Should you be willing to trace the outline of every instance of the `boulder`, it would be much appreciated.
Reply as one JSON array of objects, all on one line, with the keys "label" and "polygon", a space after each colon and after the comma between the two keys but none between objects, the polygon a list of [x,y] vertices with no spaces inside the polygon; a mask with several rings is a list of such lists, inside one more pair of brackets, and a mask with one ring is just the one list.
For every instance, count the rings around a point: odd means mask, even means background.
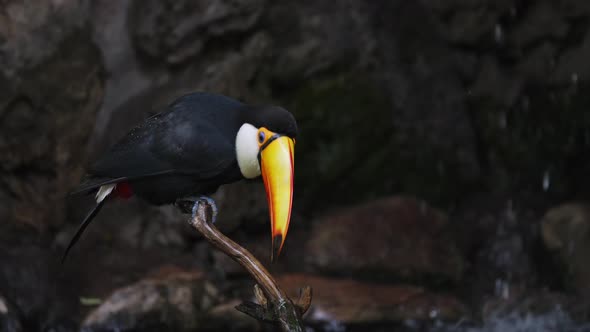
[{"label": "boulder", "polygon": [[81,325],[85,331],[159,331],[163,330],[192,331],[198,327],[203,319],[203,314],[217,303],[218,290],[206,280],[200,272],[179,272],[172,269],[172,273],[165,273],[159,276],[144,279],[136,283],[116,290],[95,309],[88,314]]},{"label": "boulder", "polygon": [[447,218],[442,212],[415,198],[400,196],[393,196],[346,209],[342,209],[315,222],[305,252],[306,260],[315,270],[340,275],[351,275],[368,278],[427,279],[431,281],[450,281],[457,282],[461,279],[465,263],[452,239],[445,233]]},{"label": "boulder", "polygon": [[363,324],[379,322],[403,322],[407,320],[426,321],[456,321],[464,317],[468,314],[465,306],[457,299],[449,295],[433,293],[419,287],[401,284],[395,285],[382,285],[345,279],[329,278],[305,274],[288,274],[277,277],[277,281],[285,292],[292,298],[297,299],[299,288],[303,286],[311,286],[313,291],[312,305],[305,317],[306,321],[314,324],[331,322],[337,324]]}]

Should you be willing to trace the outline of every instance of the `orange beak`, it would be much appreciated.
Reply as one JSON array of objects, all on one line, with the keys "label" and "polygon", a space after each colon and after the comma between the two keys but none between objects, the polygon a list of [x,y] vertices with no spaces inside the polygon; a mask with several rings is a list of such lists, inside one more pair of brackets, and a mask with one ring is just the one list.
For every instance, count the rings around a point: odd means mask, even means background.
[{"label": "orange beak", "polygon": [[262,175],[266,191],[270,214],[271,224],[272,244],[271,261],[274,261],[279,256],[284,244],[288,230],[290,220],[293,194],[294,156],[294,140],[286,136],[281,136],[268,131],[273,136],[268,142],[261,147],[260,156],[260,162]]}]

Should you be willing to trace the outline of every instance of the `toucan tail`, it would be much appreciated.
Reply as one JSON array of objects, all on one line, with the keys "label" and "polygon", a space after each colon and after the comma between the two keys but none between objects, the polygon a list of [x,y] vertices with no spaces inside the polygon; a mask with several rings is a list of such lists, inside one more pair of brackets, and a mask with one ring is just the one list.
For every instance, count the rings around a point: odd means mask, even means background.
[{"label": "toucan tail", "polygon": [[83,220],[70,241],[63,255],[61,260],[62,264],[64,263],[70,250],[76,244],[83,233],[88,226],[101,209],[105,202],[107,198],[115,188],[117,184],[110,184],[108,185],[104,185],[100,187],[96,195],[96,205],[89,212]]}]

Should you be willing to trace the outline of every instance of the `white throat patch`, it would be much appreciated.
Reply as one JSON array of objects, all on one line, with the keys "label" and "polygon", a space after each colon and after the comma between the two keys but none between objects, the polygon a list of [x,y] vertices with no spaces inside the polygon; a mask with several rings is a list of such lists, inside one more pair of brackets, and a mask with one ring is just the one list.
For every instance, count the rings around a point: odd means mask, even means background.
[{"label": "white throat patch", "polygon": [[240,128],[236,136],[236,154],[239,167],[242,174],[245,178],[251,179],[260,176],[261,172],[258,159],[259,147],[257,139],[258,133],[258,129],[251,124],[245,123]]}]

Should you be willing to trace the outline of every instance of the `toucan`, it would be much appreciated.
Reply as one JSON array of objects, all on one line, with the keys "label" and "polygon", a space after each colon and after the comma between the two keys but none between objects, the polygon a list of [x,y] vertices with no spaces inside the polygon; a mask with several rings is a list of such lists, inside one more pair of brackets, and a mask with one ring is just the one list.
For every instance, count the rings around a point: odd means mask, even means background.
[{"label": "toucan", "polygon": [[62,261],[106,202],[116,198],[127,198],[134,195],[154,205],[171,204],[182,198],[200,196],[212,202],[208,196],[213,193],[222,185],[245,179],[255,179],[262,175],[270,214],[272,241],[271,258],[279,254],[284,245],[290,221],[293,193],[294,149],[297,133],[297,125],[294,117],[290,112],[279,106],[258,106],[246,104],[227,96],[203,92],[196,92],[179,97],[163,111],[148,118],[131,130],[90,167],[84,180],[72,193],[95,193],[96,204],[83,220],[64,252]]}]

